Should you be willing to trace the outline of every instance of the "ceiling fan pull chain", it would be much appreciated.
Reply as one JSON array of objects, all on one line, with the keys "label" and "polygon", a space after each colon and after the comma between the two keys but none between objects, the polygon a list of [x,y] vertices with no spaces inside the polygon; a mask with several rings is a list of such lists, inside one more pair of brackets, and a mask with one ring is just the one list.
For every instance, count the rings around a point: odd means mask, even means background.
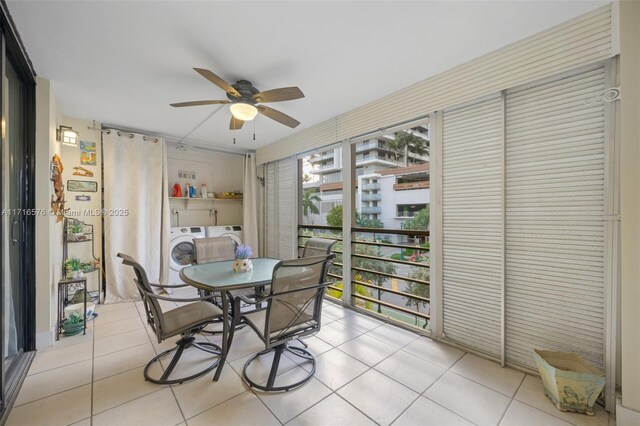
[{"label": "ceiling fan pull chain", "polygon": [[234,146],[236,143],[236,139],[234,136],[233,141]]},{"label": "ceiling fan pull chain", "polygon": [[255,121],[257,120],[253,120],[253,141],[257,140],[256,139],[255,134]]}]

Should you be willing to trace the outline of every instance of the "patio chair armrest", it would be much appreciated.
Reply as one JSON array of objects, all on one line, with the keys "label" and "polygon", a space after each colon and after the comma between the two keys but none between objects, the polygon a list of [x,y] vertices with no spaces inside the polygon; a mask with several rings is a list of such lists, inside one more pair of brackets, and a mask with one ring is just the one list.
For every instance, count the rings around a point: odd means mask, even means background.
[{"label": "patio chair armrest", "polygon": [[147,296],[158,300],[162,300],[176,302],[185,302],[206,301],[210,301],[212,300],[217,296],[213,295],[201,297],[187,298],[181,298],[169,297],[163,296],[148,292],[145,292]]},{"label": "patio chair armrest", "polygon": [[180,288],[190,286],[187,284],[167,285],[163,285],[154,283],[150,283],[149,282],[150,286],[160,288]]}]

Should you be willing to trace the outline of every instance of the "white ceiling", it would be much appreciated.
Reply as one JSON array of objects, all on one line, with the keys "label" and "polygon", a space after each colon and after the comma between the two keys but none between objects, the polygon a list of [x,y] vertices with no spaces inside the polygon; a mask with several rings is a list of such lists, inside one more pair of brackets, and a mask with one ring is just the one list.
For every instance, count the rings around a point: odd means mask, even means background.
[{"label": "white ceiling", "polygon": [[[237,137],[237,148],[254,149],[455,66],[606,4],[602,1],[577,1],[367,2],[303,2],[69,1],[9,1],[8,6],[38,75],[50,79],[64,114],[130,128],[179,137],[185,136],[215,110],[221,109],[187,137],[207,144],[232,146],[233,136]],[[209,68],[231,83],[246,78],[261,90],[293,85],[299,86],[307,96],[303,99],[269,105],[298,119],[302,125],[291,129],[259,116],[255,123],[256,141],[252,140],[253,126],[249,123],[240,131],[228,131],[230,113],[227,105],[173,109],[170,102],[206,99],[225,99],[224,92],[193,71],[192,67]]]}]

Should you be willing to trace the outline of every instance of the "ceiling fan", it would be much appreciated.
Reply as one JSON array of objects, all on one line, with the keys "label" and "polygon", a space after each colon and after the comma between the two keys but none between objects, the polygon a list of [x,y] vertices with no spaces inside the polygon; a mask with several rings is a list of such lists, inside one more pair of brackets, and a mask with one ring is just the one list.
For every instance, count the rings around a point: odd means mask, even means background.
[{"label": "ceiling fan", "polygon": [[169,104],[174,107],[182,107],[224,104],[231,104],[230,108],[232,116],[229,127],[231,131],[241,129],[245,121],[253,120],[258,112],[280,123],[292,128],[297,127],[301,122],[275,109],[259,104],[263,103],[278,102],[303,98],[305,94],[297,87],[285,87],[261,92],[246,80],[240,80],[231,85],[210,70],[199,68],[193,69],[205,78],[225,91],[227,96],[228,100],[206,100],[175,103]]}]

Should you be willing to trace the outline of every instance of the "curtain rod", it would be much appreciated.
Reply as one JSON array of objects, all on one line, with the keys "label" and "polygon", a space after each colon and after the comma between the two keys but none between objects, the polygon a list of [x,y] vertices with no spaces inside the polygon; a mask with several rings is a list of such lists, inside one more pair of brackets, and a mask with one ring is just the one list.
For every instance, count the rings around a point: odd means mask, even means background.
[{"label": "curtain rod", "polygon": [[[158,138],[166,139],[167,145],[180,149],[186,150],[191,148],[203,150],[223,153],[231,155],[236,155],[243,156],[246,154],[255,154],[255,150],[244,149],[239,152],[241,150],[234,150],[219,146],[203,146],[201,141],[190,139],[181,138],[174,136],[162,134],[153,134],[145,137]],[[102,123],[102,128],[95,127],[95,119],[93,126],[87,129],[105,132],[108,130],[115,130],[120,132],[129,133],[131,138],[134,137],[130,135],[137,133],[140,134],[149,133],[135,129],[127,128]]]},{"label": "curtain rod", "polygon": [[[159,139],[156,137],[147,137],[146,135],[142,135],[143,140],[145,141],[149,140],[154,142],[155,143],[159,142]],[[108,129],[104,130],[104,129],[100,131],[110,134],[112,130],[112,129]],[[129,138],[133,139],[136,135],[133,133],[129,133]],[[122,136],[123,133],[119,130],[117,130],[113,129],[117,132],[118,136]]]}]

